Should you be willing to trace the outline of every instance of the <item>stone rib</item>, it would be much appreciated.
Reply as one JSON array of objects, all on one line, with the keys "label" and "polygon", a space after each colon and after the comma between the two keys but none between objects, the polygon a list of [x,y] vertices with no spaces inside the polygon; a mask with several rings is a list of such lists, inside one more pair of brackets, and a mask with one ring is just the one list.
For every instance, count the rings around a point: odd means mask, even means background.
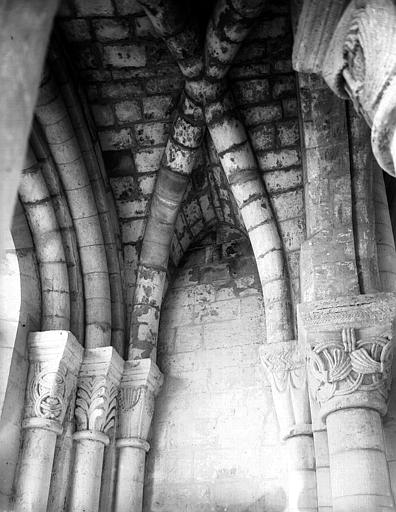
[{"label": "stone rib", "polygon": [[102,347],[110,345],[111,337],[111,302],[108,269],[102,231],[99,222],[98,213],[84,160],[69,117],[63,99],[52,75],[47,68],[44,84],[40,87],[38,103],[36,107],[36,115],[46,137],[53,158],[58,168],[59,173],[67,198],[77,237],[81,261],[84,286],[85,308],[85,347],[90,348]]},{"label": "stone rib", "polygon": [[41,329],[45,331],[54,330],[70,330],[70,307],[69,284],[65,254],[61,235],[51,198],[39,165],[31,149],[29,147],[19,188],[19,196],[25,210],[34,241],[40,271],[42,304]]},{"label": "stone rib", "polygon": [[81,344],[84,344],[84,307],[83,284],[77,241],[72,219],[62,185],[56,167],[37,122],[35,122],[31,133],[30,144],[35,155],[41,166],[41,170],[50,194],[61,233],[64,248],[69,280],[70,302],[70,329]]},{"label": "stone rib", "polygon": [[143,241],[137,276],[135,297],[132,315],[130,336],[129,359],[137,359],[150,357],[155,361],[160,312],[170,249],[175,223],[181,202],[193,167],[196,154],[200,146],[205,130],[201,108],[193,103],[188,97],[184,96],[180,109],[180,114],[176,118],[163,156],[154,191]]},{"label": "stone rib", "polygon": [[[258,167],[243,124],[235,115],[235,106],[230,94],[222,102],[214,103],[205,108],[205,116],[214,145],[218,153],[233,194],[236,200],[249,235],[255,257],[262,286],[266,315],[267,337],[269,343],[293,340],[293,324],[291,314],[291,300],[288,282],[288,275],[283,246],[278,228],[266,190],[258,172]],[[246,172],[250,177],[246,182]],[[250,227],[255,229],[249,233]],[[274,281],[279,284],[274,287]]]},{"label": "stone rib", "polygon": [[[53,44],[49,55],[49,59],[60,85],[64,102],[80,146],[82,155],[88,174],[98,213],[99,220],[105,246],[109,277],[111,301],[111,345],[115,347],[119,354],[123,356],[125,349],[125,316],[120,264],[116,236],[117,227],[112,219],[116,218],[114,200],[108,184],[103,181],[106,174],[101,152],[97,140],[93,140],[92,136],[87,124],[87,120],[74,86],[70,79],[70,73],[67,73],[67,66],[57,47]],[[113,207],[114,212],[110,211]]]}]

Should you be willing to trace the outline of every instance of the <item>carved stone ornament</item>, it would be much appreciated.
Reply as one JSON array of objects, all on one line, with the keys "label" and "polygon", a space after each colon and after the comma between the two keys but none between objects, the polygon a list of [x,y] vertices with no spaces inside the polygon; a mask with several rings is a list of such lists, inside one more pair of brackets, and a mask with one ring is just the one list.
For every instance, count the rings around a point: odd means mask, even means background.
[{"label": "carved stone ornament", "polygon": [[294,40],[292,61],[294,69],[299,72],[320,74],[322,69],[324,58],[328,49],[330,41],[346,5],[348,4],[348,0],[304,0],[298,21],[298,25]]},{"label": "carved stone ornament", "polygon": [[308,361],[309,384],[312,394],[320,405],[320,413],[323,420],[329,413],[339,409],[360,407],[373,409],[384,415],[387,409],[387,400],[391,384],[391,372],[393,355],[392,336],[392,325],[396,310],[396,296],[392,293],[379,293],[325,300],[298,305],[299,329],[301,340],[305,345]]},{"label": "carved stone ornament", "polygon": [[62,425],[68,405],[76,386],[77,376],[84,350],[71,333],[67,331],[47,331],[30,333],[28,340],[29,368],[25,402],[25,415],[22,428],[44,428],[60,434],[62,430]]},{"label": "carved stone ornament", "polygon": [[319,301],[305,303],[301,303],[297,306],[298,314],[299,334],[308,335],[325,331],[328,332],[340,330],[347,327],[366,328],[377,326],[383,327],[388,324],[391,324],[396,314],[396,294],[389,292],[351,296],[344,296],[337,298],[324,299]]},{"label": "carved stone ornament", "polygon": [[309,365],[312,378],[310,383],[314,388],[314,395],[319,403],[323,404],[334,397],[351,394],[358,391],[370,392],[377,391],[386,400],[391,386],[391,372],[393,353],[392,340],[390,334],[357,340],[355,328],[343,328],[341,341],[333,340],[327,340],[314,345],[309,353]]},{"label": "carved stone ornament", "polygon": [[65,412],[65,407],[68,389],[67,382],[67,367],[63,364],[55,365],[39,363],[34,363],[32,366],[34,376],[30,381],[28,385],[28,395],[29,401],[33,404],[35,416],[62,422]]},{"label": "carved stone ornament", "polygon": [[396,94],[396,6],[393,0],[352,0],[345,10],[332,36],[322,67],[322,75],[333,91],[341,97],[350,97],[356,109],[365,119],[372,129],[372,148],[379,165],[390,174],[395,175],[395,168]]},{"label": "carved stone ornament", "polygon": [[285,392],[291,388],[297,389],[303,387],[305,380],[305,359],[298,346],[296,341],[291,341],[282,343],[270,344],[260,347],[260,354],[262,362],[269,375],[273,378],[276,391],[281,392]]},{"label": "carved stone ornament", "polygon": [[119,395],[119,428],[117,446],[130,446],[139,447],[147,451],[149,447],[148,443],[146,442],[154,411],[154,407],[155,397],[158,393],[163,383],[163,377],[160,371],[154,362],[150,359],[143,359],[135,361],[127,361],[125,364],[124,373],[121,381]]},{"label": "carved stone ornament", "polygon": [[267,344],[260,347],[260,356],[264,367],[271,385],[274,402],[282,437],[285,438],[301,434],[309,434],[312,432],[306,374],[306,366],[305,357],[295,340],[288,342]]},{"label": "carved stone ornament", "polygon": [[76,401],[75,414],[78,432],[74,435],[74,439],[88,438],[108,443],[107,432],[114,427],[117,401],[118,388],[123,369],[123,361],[113,347],[103,347],[105,348],[86,349],[79,374]]}]

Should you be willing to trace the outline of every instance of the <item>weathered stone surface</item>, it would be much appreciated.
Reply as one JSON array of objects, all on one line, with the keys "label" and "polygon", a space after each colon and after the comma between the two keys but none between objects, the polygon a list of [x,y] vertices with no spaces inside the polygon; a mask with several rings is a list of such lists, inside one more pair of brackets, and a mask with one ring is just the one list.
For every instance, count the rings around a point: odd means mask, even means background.
[{"label": "weathered stone surface", "polygon": [[143,67],[146,63],[146,57],[144,47],[136,45],[126,45],[120,46],[110,45],[104,47],[104,52],[103,57],[105,65],[117,68],[132,67]]},{"label": "weathered stone surface", "polygon": [[[308,359],[309,379],[312,395],[319,404],[321,416],[326,420],[329,442],[330,465],[332,479],[331,484],[334,507],[339,510],[348,506],[353,510],[369,510],[384,505],[391,506],[391,496],[382,425],[380,415],[385,415],[392,376],[392,326],[396,303],[393,292],[340,298],[299,305],[299,319]],[[354,481],[350,475],[359,468],[370,466],[378,478],[369,478],[364,470],[361,478]],[[360,498],[352,501],[350,495],[356,495]],[[353,460],[347,457],[353,452]]]},{"label": "weathered stone surface", "polygon": [[[155,506],[160,511],[172,506],[190,506],[192,497],[199,495],[200,507],[220,506],[249,507],[264,495],[263,502],[281,505],[284,494],[271,497],[270,487],[283,485],[276,478],[284,463],[279,454],[277,425],[273,414],[269,412],[271,400],[268,385],[263,387],[257,346],[265,341],[263,308],[257,271],[250,251],[244,256],[244,244],[237,240],[230,246],[225,239],[223,243],[224,254],[205,263],[200,263],[209,250],[205,246],[189,252],[189,258],[169,290],[162,315],[159,344],[159,364],[164,373],[164,385],[157,401],[152,438],[152,448],[148,456],[145,495],[145,507],[150,507],[159,495],[162,500]],[[258,462],[278,451],[277,463],[271,467]],[[186,489],[182,494],[176,494],[178,505],[174,505],[176,487]],[[237,259],[239,263],[232,273],[226,269]],[[259,480],[254,488],[246,489],[246,482]],[[194,314],[182,310],[190,305],[194,308]],[[227,256],[227,247],[235,250]]]},{"label": "weathered stone surface", "polygon": [[[36,145],[49,193],[42,205],[35,204],[39,187],[29,174],[20,194],[30,214],[32,233],[48,232],[48,240],[34,245],[38,255],[53,256],[53,264],[67,268],[74,325],[88,346],[113,344],[119,352],[130,342],[128,373],[119,402],[122,412],[118,455],[113,430],[106,428],[106,383],[81,386],[78,394],[79,438],[75,457],[70,448],[72,432],[70,421],[57,444],[48,512],[59,510],[69,498],[67,478],[73,457],[78,462],[73,480],[90,484],[89,493],[73,482],[73,508],[141,512],[144,483],[147,510],[221,510],[316,511],[391,506],[379,411],[384,403],[325,412],[330,444],[315,396],[323,407],[351,385],[374,387],[363,391],[381,394],[389,379],[389,340],[345,328],[328,339],[315,331],[311,341],[315,347],[311,396],[312,440],[305,379],[304,355],[288,357],[289,340],[295,339],[294,310],[302,295],[305,302],[379,290],[379,283],[393,291],[394,254],[385,189],[378,178],[371,189],[366,135],[352,114],[314,76],[294,75],[291,66],[292,38],[287,1],[270,1],[259,18],[262,1],[218,0],[211,15],[200,6],[153,0],[66,0],[61,8],[55,35],[48,56],[56,81],[49,83],[45,74],[36,115],[46,134]],[[19,413],[24,385],[23,335],[12,354],[15,332],[25,331],[40,318],[39,287],[53,306],[53,321],[61,321],[60,272],[49,272],[48,257],[40,268],[41,282],[32,278],[36,266],[20,270],[22,299],[37,304],[18,314],[17,293],[5,294],[5,359],[18,368],[8,386],[4,422],[11,416],[14,432],[1,452],[6,454],[0,484],[0,508],[9,509],[19,446]],[[342,68],[355,76],[342,79],[360,100],[361,51],[350,42]],[[148,435],[154,404],[154,377],[161,378],[155,363],[160,320],[159,365],[168,378],[157,403],[153,433]],[[393,411],[386,418],[389,473],[394,482],[395,467]],[[58,257],[49,219],[52,204],[59,224],[66,255]],[[262,384],[256,348],[264,341],[271,370]],[[281,425],[287,418],[287,466],[280,447],[275,412]],[[34,250],[32,241],[18,246],[18,258],[31,261]],[[308,14],[325,25],[329,13],[339,2]],[[27,444],[37,450],[53,444],[46,434]],[[343,376],[334,381],[331,367],[337,358],[345,368]],[[365,10],[386,0],[371,0],[351,7]],[[153,446],[144,482],[145,459],[149,436]],[[77,286],[79,256],[83,260],[84,283]],[[138,386],[131,376],[139,373],[139,364],[147,369]],[[361,487],[354,480],[356,466],[363,474]],[[247,232],[256,255],[241,237]],[[206,41],[187,23],[195,21]],[[234,95],[231,101],[225,92],[222,78]],[[365,494],[366,505],[349,493]],[[392,119],[392,109],[382,112],[383,119]],[[353,40],[363,34],[361,19]],[[217,152],[205,131],[207,126],[212,133]],[[53,94],[53,83],[59,84],[59,96]],[[189,260],[185,272],[175,269]],[[394,188],[388,184],[388,195],[391,200]],[[305,50],[317,43],[313,36]],[[372,196],[376,212],[368,207]],[[374,466],[380,478],[370,476]],[[319,52],[326,49],[321,38]],[[162,303],[169,282],[168,298]]]},{"label": "weathered stone surface", "polygon": [[97,15],[106,16],[111,16],[114,12],[114,8],[112,4],[111,0],[75,0],[75,5],[78,13],[82,16],[99,16]]}]

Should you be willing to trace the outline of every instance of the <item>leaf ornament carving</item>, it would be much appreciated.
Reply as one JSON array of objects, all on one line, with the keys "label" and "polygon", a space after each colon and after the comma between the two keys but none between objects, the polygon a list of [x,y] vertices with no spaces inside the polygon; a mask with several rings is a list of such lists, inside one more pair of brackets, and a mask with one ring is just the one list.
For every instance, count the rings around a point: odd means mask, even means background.
[{"label": "leaf ornament carving", "polygon": [[390,388],[392,359],[393,355],[391,338],[386,336],[378,336],[365,340],[356,340],[355,329],[348,328],[342,330],[342,341],[330,340],[319,343],[311,348],[309,356],[309,365],[311,377],[311,385],[318,401],[322,403],[335,396],[346,395],[352,393],[357,390],[362,391],[377,391],[386,398]]},{"label": "leaf ornament carving", "polygon": [[106,379],[90,376],[83,379],[80,383],[77,392],[75,414],[77,421],[78,430],[93,430],[105,433],[114,426],[116,406],[117,388],[115,385],[106,383]]},{"label": "leaf ornament carving", "polygon": [[122,411],[126,411],[134,409],[138,403],[142,395],[144,389],[143,385],[138,387],[121,387],[119,394],[119,404]]},{"label": "leaf ornament carving", "polygon": [[355,372],[367,375],[376,372],[381,372],[382,365],[370,356],[367,351],[363,348],[356,350],[350,354],[351,364],[352,368]]},{"label": "leaf ornament carving", "polygon": [[326,359],[328,369],[327,372],[327,380],[332,383],[334,382],[343,380],[347,377],[351,370],[351,364],[345,354],[341,349],[335,348],[332,352],[324,351],[323,354]]},{"label": "leaf ornament carving", "polygon": [[291,345],[272,352],[270,350],[261,352],[261,359],[265,368],[270,375],[274,386],[279,393],[283,393],[291,389],[301,389],[305,386],[306,376],[305,359],[300,352],[297,346],[290,344]]}]

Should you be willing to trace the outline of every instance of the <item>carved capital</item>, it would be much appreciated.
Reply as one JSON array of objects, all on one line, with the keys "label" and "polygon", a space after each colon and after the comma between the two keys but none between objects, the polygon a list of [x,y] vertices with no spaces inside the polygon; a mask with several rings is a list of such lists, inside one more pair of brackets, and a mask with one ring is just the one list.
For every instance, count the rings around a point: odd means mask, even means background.
[{"label": "carved capital", "polygon": [[320,405],[322,419],[330,413],[338,409],[360,407],[373,409],[384,415],[387,409],[387,400],[391,383],[391,370],[393,354],[392,337],[392,324],[396,309],[396,295],[391,293],[376,294],[342,298],[299,305],[298,313],[301,333],[304,340],[308,359],[309,381],[312,394]]},{"label": "carved capital", "polygon": [[354,0],[349,2],[332,36],[323,64],[322,74],[325,80],[335,93],[342,97],[350,97],[356,109],[365,119],[372,129],[372,148],[379,165],[390,174],[395,175],[395,162],[396,102],[396,55],[394,50],[396,43],[396,7],[393,0],[368,0],[362,1]]},{"label": "carved capital", "polygon": [[271,385],[275,408],[277,415],[282,437],[285,439],[296,435],[305,434],[309,434],[312,432],[306,374],[306,365],[304,353],[300,349],[296,341],[268,344],[260,346],[260,357]]},{"label": "carved capital", "polygon": [[28,343],[29,370],[25,401],[25,414],[22,428],[41,428],[54,431],[59,435],[62,431],[62,425],[68,405],[75,388],[83,353],[83,349],[71,332],[58,330],[41,332],[33,332],[29,334]]},{"label": "carved capital", "polygon": [[300,16],[293,51],[293,66],[296,71],[320,74],[331,88],[340,98],[351,98],[357,112],[361,114],[372,129],[371,138],[373,152],[379,165],[391,175],[396,176],[396,54],[394,50],[396,43],[396,3],[392,0],[334,0],[330,2],[326,0],[305,0]]},{"label": "carved capital", "polygon": [[118,389],[123,369],[123,360],[111,346],[102,348],[86,349],[78,378],[78,385],[76,399],[75,414],[77,426],[77,431],[74,435],[74,439],[93,439],[108,444],[107,432],[114,427]]},{"label": "carved capital", "polygon": [[119,416],[120,420],[117,445],[118,447],[125,446],[132,446],[148,450],[150,445],[146,442],[148,435],[154,411],[154,403],[155,397],[159,392],[163,382],[163,377],[160,371],[154,362],[150,359],[142,359],[135,361],[126,361],[124,369],[124,373],[121,380],[119,395]]}]

